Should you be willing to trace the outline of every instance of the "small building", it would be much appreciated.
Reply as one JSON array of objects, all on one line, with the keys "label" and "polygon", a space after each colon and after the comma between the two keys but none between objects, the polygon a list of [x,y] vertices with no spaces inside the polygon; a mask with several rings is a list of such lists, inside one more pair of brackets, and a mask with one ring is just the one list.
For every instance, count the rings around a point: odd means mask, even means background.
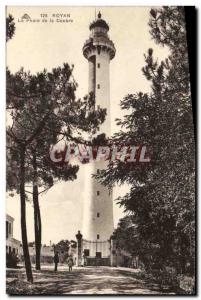
[{"label": "small building", "polygon": [[[54,247],[51,245],[41,245],[41,253],[40,260],[42,264],[48,263],[46,264],[53,263],[54,251]],[[29,244],[29,252],[32,264],[33,263],[35,263],[36,257],[35,243],[34,242]]]},{"label": "small building", "polygon": [[14,218],[7,214],[6,215],[6,253],[10,254],[12,253],[19,257],[20,253],[20,241],[14,238],[13,235],[14,222]]}]

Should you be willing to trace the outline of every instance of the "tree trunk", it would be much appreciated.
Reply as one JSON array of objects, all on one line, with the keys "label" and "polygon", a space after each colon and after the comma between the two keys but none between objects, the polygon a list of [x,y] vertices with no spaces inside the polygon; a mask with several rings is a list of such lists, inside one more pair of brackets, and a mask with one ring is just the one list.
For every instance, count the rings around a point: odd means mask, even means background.
[{"label": "tree trunk", "polygon": [[33,153],[33,167],[34,171],[33,186],[33,196],[34,214],[34,222],[35,236],[35,240],[36,258],[36,270],[40,270],[41,268],[40,264],[41,246],[41,219],[39,203],[38,195],[37,170],[37,166],[35,153]]},{"label": "tree trunk", "polygon": [[38,203],[38,194],[37,190],[38,190],[35,186],[34,190],[35,189],[33,196],[34,208],[34,220],[35,236],[35,240],[36,258],[36,270],[40,270],[41,268],[40,263],[41,245],[41,224],[40,209]]},{"label": "tree trunk", "polygon": [[25,186],[25,148],[23,147],[21,147],[20,158],[20,190],[21,210],[21,229],[22,241],[23,253],[24,257],[25,265],[27,280],[32,283],[33,281],[32,271],[30,259],[28,244],[27,236],[26,217],[26,205]]}]

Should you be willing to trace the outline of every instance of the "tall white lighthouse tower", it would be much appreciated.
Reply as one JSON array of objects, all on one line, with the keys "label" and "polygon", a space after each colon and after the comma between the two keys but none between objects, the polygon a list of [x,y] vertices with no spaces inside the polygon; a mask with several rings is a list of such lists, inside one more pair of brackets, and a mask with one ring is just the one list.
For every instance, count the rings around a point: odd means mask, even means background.
[{"label": "tall white lighthouse tower", "polygon": [[[102,160],[100,161],[94,161],[85,165],[85,187],[84,192],[85,196],[84,205],[83,232],[83,248],[85,255],[90,258],[97,257],[100,259],[108,258],[110,254],[110,249],[108,241],[114,229],[113,220],[113,211],[112,192],[108,190],[105,186],[101,185],[96,179],[92,178],[92,174],[98,173],[100,169],[105,169],[108,163]],[[115,48],[113,43],[108,36],[109,26],[102,18],[99,11],[98,18],[91,23],[89,28],[91,32],[89,39],[85,43],[83,47],[83,55],[88,60],[89,68],[89,93],[93,92],[95,96],[95,107],[106,108],[107,112],[105,121],[101,126],[98,134],[104,133],[106,136],[110,136],[111,132],[110,107],[110,61],[115,57]]]}]

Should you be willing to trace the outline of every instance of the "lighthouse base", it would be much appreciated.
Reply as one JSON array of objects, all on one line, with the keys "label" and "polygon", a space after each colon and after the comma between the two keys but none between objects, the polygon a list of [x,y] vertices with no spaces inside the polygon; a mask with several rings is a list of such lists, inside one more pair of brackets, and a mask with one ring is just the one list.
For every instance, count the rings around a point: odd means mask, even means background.
[{"label": "lighthouse base", "polygon": [[99,240],[94,241],[90,241],[83,239],[82,245],[83,249],[83,254],[85,265],[90,266],[110,266],[110,258],[111,254],[110,247],[110,242],[109,240],[105,241],[97,241]]},{"label": "lighthouse base", "polygon": [[77,241],[77,250],[76,265],[79,266],[116,266],[115,260],[116,254],[114,241],[112,239],[104,241],[98,240],[94,241],[90,241],[82,238],[82,235],[80,233],[76,235]]},{"label": "lighthouse base", "polygon": [[109,258],[107,257],[103,258],[105,257],[100,258],[94,257],[86,257],[85,262],[86,266],[111,266],[111,261],[109,256]]}]

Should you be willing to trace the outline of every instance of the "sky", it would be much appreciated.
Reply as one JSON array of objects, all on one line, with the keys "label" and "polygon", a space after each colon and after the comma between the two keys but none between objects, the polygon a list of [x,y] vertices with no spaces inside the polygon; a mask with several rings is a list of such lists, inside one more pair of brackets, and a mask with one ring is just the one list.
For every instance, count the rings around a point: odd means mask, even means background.
[{"label": "sky", "polygon": [[[151,38],[148,25],[150,7],[82,7],[32,6],[9,6],[6,14],[12,14],[15,19],[16,30],[14,37],[7,43],[6,62],[11,72],[17,72],[21,67],[34,73],[45,69],[50,70],[55,67],[61,66],[64,62],[74,65],[74,77],[78,84],[77,97],[82,97],[88,93],[88,64],[82,53],[82,48],[85,41],[89,36],[89,24],[95,19],[95,14],[100,10],[103,18],[109,23],[110,28],[109,35],[116,47],[116,55],[110,64],[110,98],[112,126],[112,132],[116,132],[118,128],[115,123],[115,118],[123,116],[119,103],[127,94],[141,91],[146,92],[150,91],[149,83],[143,75],[141,70],[144,65],[144,55],[150,47],[154,49],[154,56],[160,60],[168,56],[168,50],[156,44]],[[77,179],[73,182],[61,182],[50,189],[47,193],[40,197],[40,204],[42,220],[42,242],[48,245],[50,241],[55,243],[63,239],[74,239],[78,230],[82,230],[82,207],[83,199],[82,188],[84,184],[84,171],[81,167]],[[7,197],[6,212],[15,218],[14,227],[14,237],[21,240],[20,221],[20,205],[19,196]],[[32,203],[27,202],[27,225],[29,241],[34,241],[33,212]],[[116,228],[120,217],[124,215],[122,209],[113,200],[114,224]],[[114,187],[114,199],[128,191],[128,186]],[[21,22],[21,17],[27,13],[31,18],[40,20],[40,22]],[[43,14],[48,14],[47,23],[42,23]],[[53,14],[65,14],[69,16],[54,17]],[[60,22],[64,19],[71,22]],[[51,18],[55,22],[50,22]]]}]

